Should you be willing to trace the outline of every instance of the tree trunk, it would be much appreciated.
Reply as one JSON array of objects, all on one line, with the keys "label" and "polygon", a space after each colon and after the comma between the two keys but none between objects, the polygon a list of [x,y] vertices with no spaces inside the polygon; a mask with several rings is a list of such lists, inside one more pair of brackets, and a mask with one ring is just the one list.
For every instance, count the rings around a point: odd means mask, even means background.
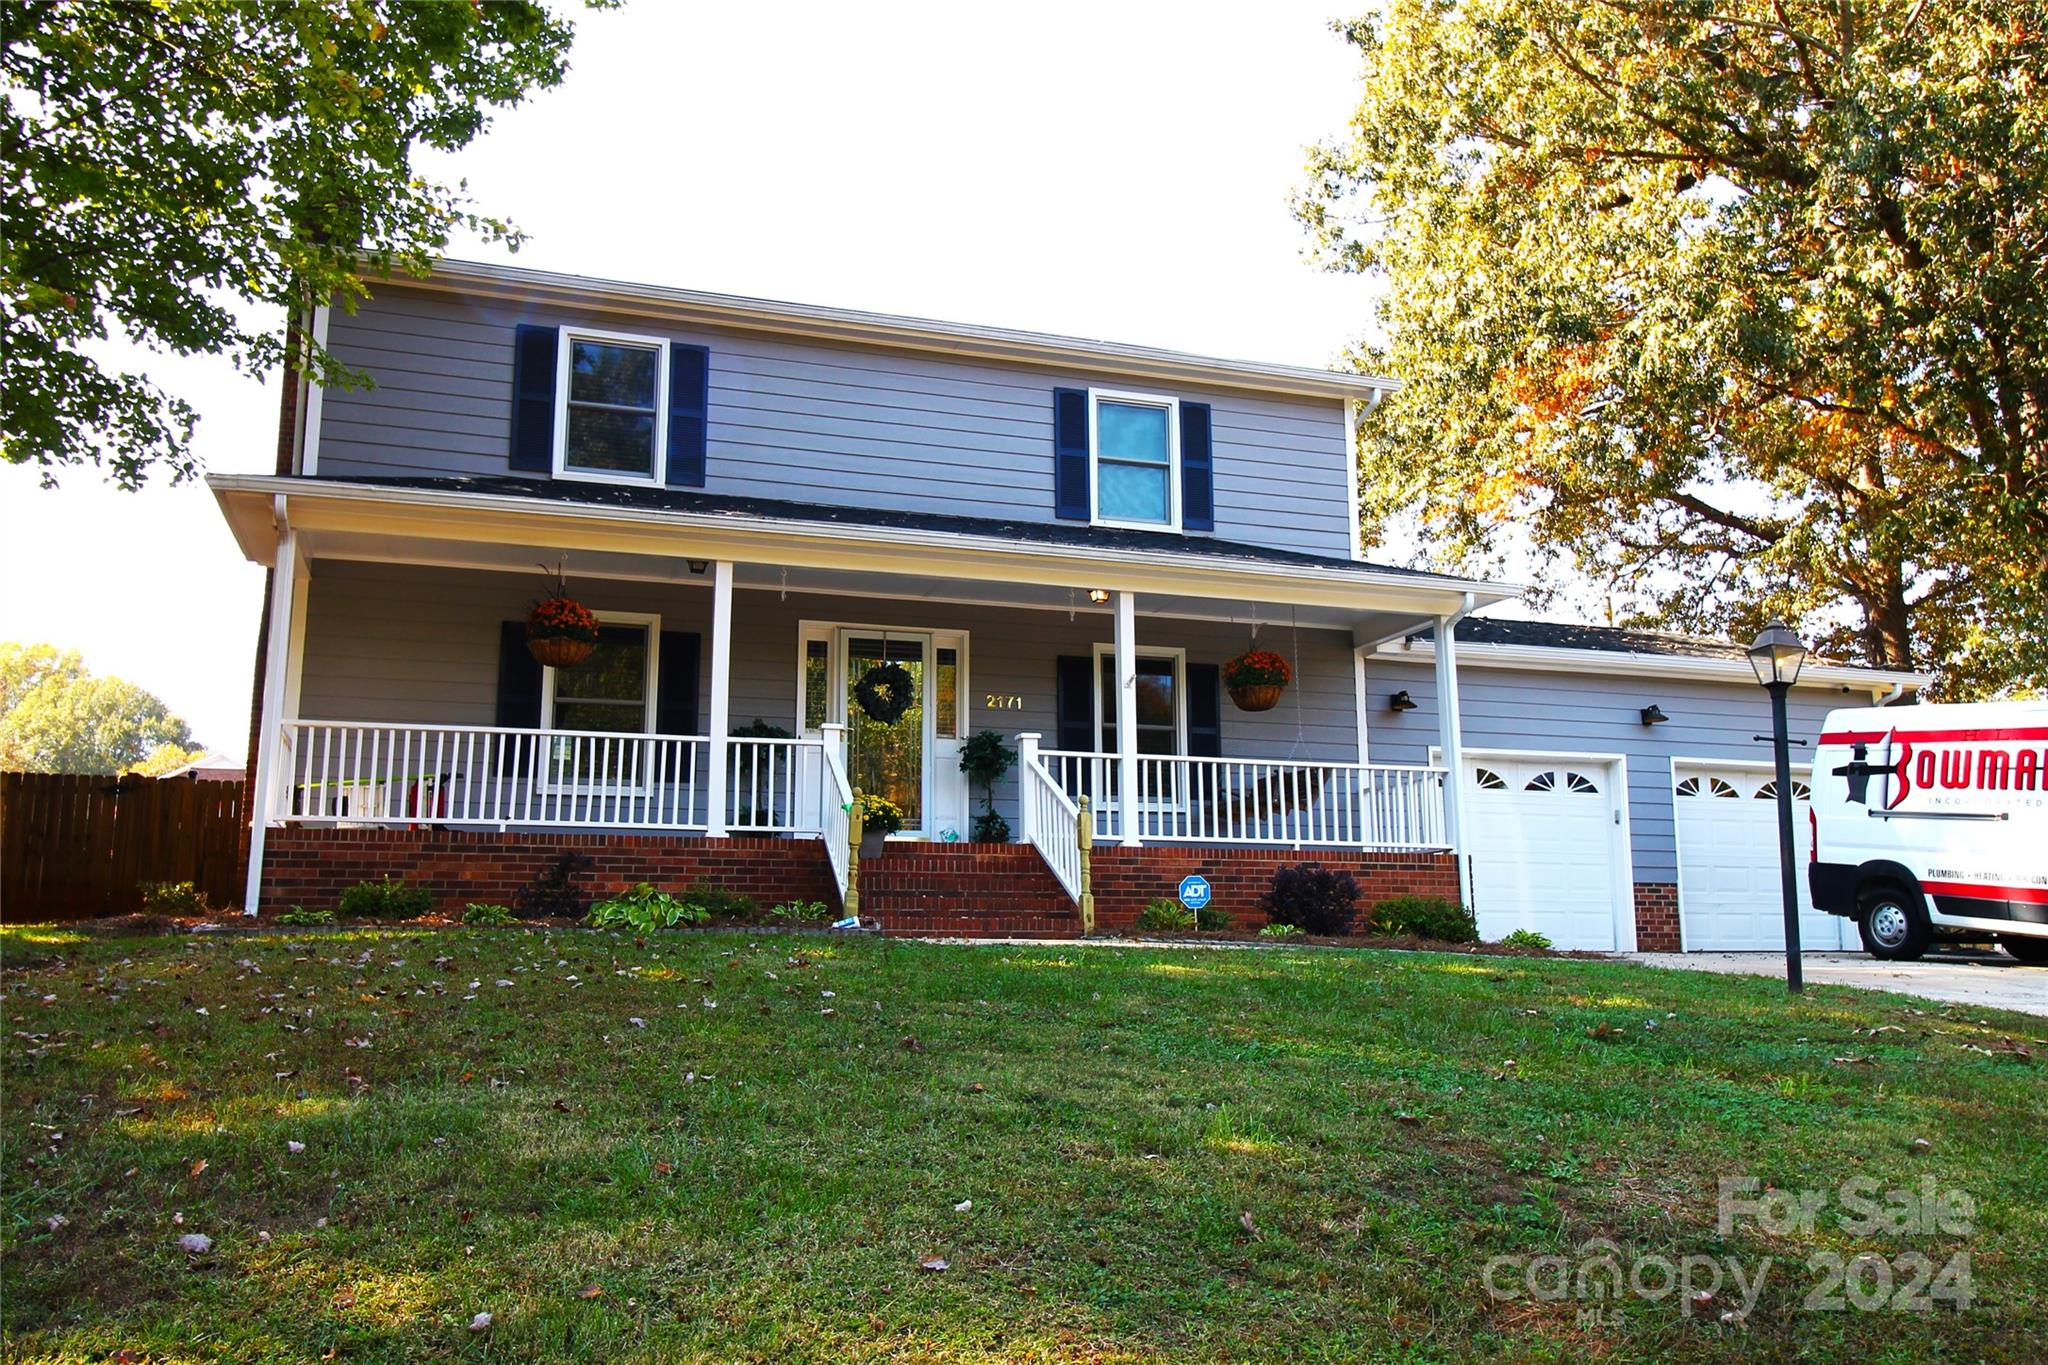
[{"label": "tree trunk", "polygon": [[1901,670],[1913,669],[1913,644],[1903,570],[1893,560],[1879,567],[1873,591],[1860,602],[1865,616],[1864,639],[1865,662],[1873,667]]}]

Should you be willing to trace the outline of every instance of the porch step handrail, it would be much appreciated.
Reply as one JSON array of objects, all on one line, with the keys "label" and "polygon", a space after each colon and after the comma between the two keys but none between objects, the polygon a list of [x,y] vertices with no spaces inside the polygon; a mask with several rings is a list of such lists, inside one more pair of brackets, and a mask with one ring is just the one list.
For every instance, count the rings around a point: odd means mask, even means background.
[{"label": "porch step handrail", "polygon": [[1022,840],[1036,848],[1048,869],[1070,897],[1078,902],[1082,892],[1081,855],[1077,838],[1080,813],[1079,804],[1064,791],[1054,773],[1047,768],[1036,745],[1036,736],[1021,736],[1019,757],[1020,787],[1019,811]]},{"label": "porch step handrail", "polygon": [[821,746],[822,760],[819,773],[817,822],[843,903],[848,888],[850,864],[850,819],[854,796],[841,749],[843,741],[836,726],[827,726],[827,735]]},{"label": "porch step handrail", "polygon": [[[1443,804],[1448,770],[1437,766],[1250,758],[1140,755],[1134,830],[1139,841],[1430,852],[1449,848]],[[1046,750],[1039,755],[1053,779],[1068,794],[1093,798],[1097,839],[1122,839],[1119,760],[1115,754]]]},{"label": "porch step handrail", "polygon": [[283,721],[281,786],[272,817],[282,823],[349,824],[432,824],[494,828],[553,827],[692,832],[707,830],[707,737],[484,726],[300,719]]}]

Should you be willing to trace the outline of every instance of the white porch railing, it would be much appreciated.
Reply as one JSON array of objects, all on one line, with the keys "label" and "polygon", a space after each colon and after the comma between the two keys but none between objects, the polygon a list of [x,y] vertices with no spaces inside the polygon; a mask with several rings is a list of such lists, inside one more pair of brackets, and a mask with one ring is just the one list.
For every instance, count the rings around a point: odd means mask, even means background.
[{"label": "white porch railing", "polygon": [[847,891],[850,867],[850,820],[854,796],[844,764],[842,728],[836,725],[827,725],[821,748],[820,778],[817,797],[819,828],[843,902]]},{"label": "white porch railing", "polygon": [[[1405,850],[1448,848],[1444,813],[1445,768],[1233,758],[1139,756],[1136,834],[1141,841]],[[1089,795],[1094,802],[1097,839],[1122,839],[1119,765],[1116,755],[1047,750],[1041,755],[1054,780],[1071,796]]]},{"label": "white porch railing", "polygon": [[818,740],[746,737],[729,739],[726,824],[730,833],[747,834],[817,832],[820,783],[825,780],[822,745]]},{"label": "white porch railing", "polygon": [[1022,841],[1035,847],[1049,869],[1071,898],[1079,899],[1082,887],[1081,857],[1077,837],[1080,814],[1077,802],[1066,793],[1052,771],[1047,769],[1033,737],[1028,735],[1020,746],[1020,832]]},{"label": "white porch railing", "polygon": [[283,723],[279,764],[284,785],[273,818],[300,823],[422,823],[500,827],[535,826],[691,831],[707,829],[705,788],[708,741],[704,737],[298,720]]}]

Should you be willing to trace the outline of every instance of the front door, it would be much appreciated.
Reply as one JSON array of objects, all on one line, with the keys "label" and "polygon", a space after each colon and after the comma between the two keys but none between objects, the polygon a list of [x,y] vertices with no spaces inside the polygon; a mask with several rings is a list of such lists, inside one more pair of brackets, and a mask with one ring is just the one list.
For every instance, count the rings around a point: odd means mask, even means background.
[{"label": "front door", "polygon": [[[807,669],[837,680],[825,700],[824,716],[845,726],[848,778],[855,790],[887,798],[904,813],[899,837],[950,840],[965,837],[965,785],[958,768],[965,648],[965,633],[838,626],[809,637]],[[861,704],[862,683],[889,677],[893,667],[909,679],[908,702],[893,719]],[[826,658],[816,660],[819,645],[827,645]],[[814,709],[807,702],[806,733]]]}]

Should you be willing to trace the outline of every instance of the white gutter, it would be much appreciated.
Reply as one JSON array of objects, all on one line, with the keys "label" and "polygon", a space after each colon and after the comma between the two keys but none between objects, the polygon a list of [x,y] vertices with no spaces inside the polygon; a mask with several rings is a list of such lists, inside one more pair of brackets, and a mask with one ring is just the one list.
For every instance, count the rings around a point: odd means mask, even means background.
[{"label": "white gutter", "polygon": [[[1733,678],[1754,681],[1754,675],[1745,660],[1708,658],[1547,646],[1513,645],[1459,641],[1455,647],[1460,665],[1542,671],[1583,672],[1592,664],[1608,671],[1662,677],[1722,681]],[[1844,687],[1863,692],[1890,686],[1894,700],[1906,690],[1923,688],[1932,682],[1932,674],[1809,662],[1801,671],[1798,687]],[[1380,660],[1424,662],[1434,658],[1434,641],[1415,640],[1378,648],[1372,657]]]},{"label": "white gutter", "polygon": [[1237,388],[1325,398],[1368,398],[1400,387],[1389,377],[1266,362],[1213,357],[1160,348],[996,327],[642,284],[496,264],[442,258],[427,278],[392,277],[390,287],[451,291],[585,307],[597,302],[611,309],[706,326],[772,332],[1028,364],[1202,382]]}]

